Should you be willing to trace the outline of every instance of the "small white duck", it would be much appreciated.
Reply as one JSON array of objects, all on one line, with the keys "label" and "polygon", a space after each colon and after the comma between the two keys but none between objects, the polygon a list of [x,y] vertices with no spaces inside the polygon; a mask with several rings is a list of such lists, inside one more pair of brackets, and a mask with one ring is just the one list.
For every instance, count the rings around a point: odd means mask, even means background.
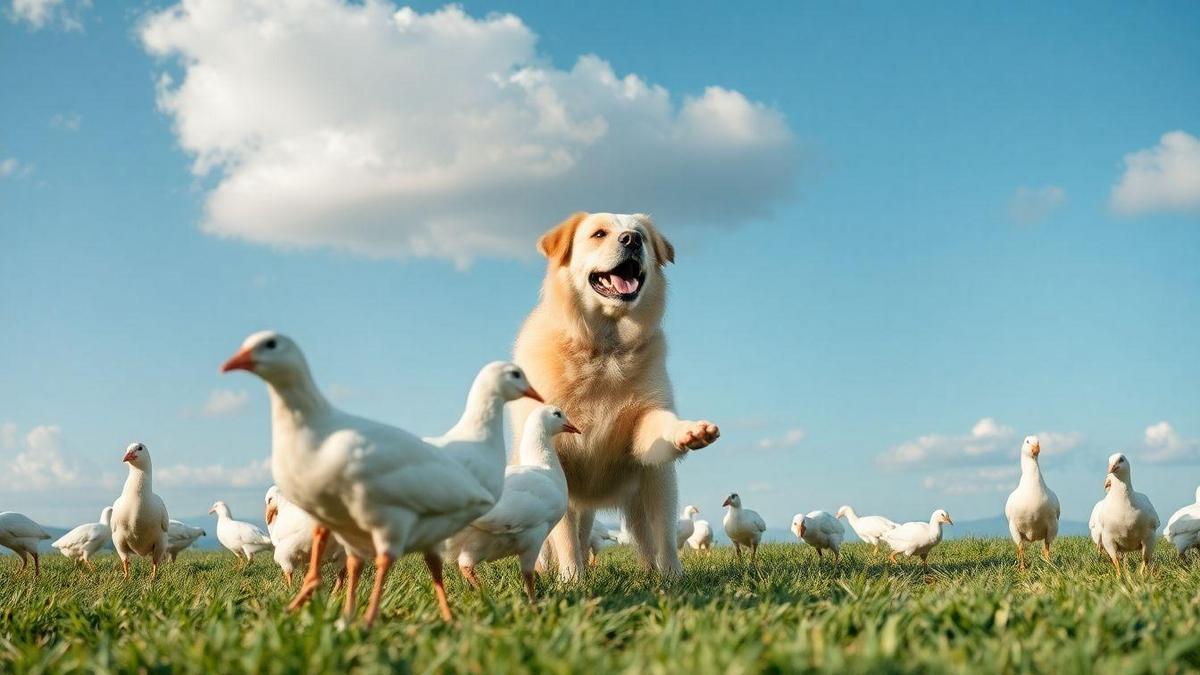
[{"label": "small white duck", "polygon": [[1116,453],[1109,457],[1108,471],[1111,482],[1100,513],[1102,545],[1119,574],[1121,570],[1119,553],[1130,551],[1141,551],[1143,570],[1150,566],[1157,538],[1157,530],[1160,521],[1156,511],[1147,496],[1133,490],[1130,463],[1122,453]]},{"label": "small white duck", "polygon": [[843,505],[837,512],[837,518],[846,518],[852,529],[860,540],[873,546],[876,552],[882,540],[882,534],[898,526],[898,524],[883,516],[858,516],[853,508],[849,505]]},{"label": "small white duck", "polygon": [[272,549],[272,539],[257,526],[248,522],[235,520],[232,516],[231,511],[224,501],[216,501],[210,509],[209,514],[217,514],[217,537],[222,546],[234,553],[236,559],[248,565],[256,553]]},{"label": "small white duck", "polygon": [[[346,600],[342,610],[347,619],[355,613],[354,597],[364,558],[375,556],[375,579],[364,621],[368,627],[377,619],[387,576],[397,557],[412,552],[422,553],[433,582],[443,620],[452,620],[443,582],[441,548],[446,539],[491,509],[503,484],[504,458],[502,409],[505,402],[525,396],[541,401],[517,365],[497,362],[487,365],[475,382],[484,388],[477,397],[473,391],[460,424],[471,427],[481,442],[472,448],[461,437],[462,452],[433,445],[402,429],[345,413],[331,405],[315,385],[302,352],[292,339],[269,330],[248,336],[237,353],[223,365],[221,371],[246,370],[262,378],[268,386],[272,411],[272,473],[283,494],[316,519],[311,562],[303,585],[290,607],[295,610],[307,602],[321,583],[319,564],[331,531],[347,550]],[[498,456],[470,462],[459,457],[479,458],[475,451],[484,449]],[[481,466],[496,467],[485,476],[480,476]],[[498,446],[488,435],[500,437]]]},{"label": "small white duck", "polygon": [[796,536],[817,550],[819,561],[822,557],[824,549],[832,550],[835,564],[840,561],[840,547],[844,539],[844,529],[837,517],[825,511],[817,510],[806,514],[796,514],[793,519],[791,529]]},{"label": "small white duck", "polygon": [[199,538],[207,536],[206,531],[202,528],[190,526],[177,520],[170,520],[167,533],[167,557],[170,562],[174,562],[179,553],[193,545]]},{"label": "small white duck", "polygon": [[[280,567],[287,587],[291,587],[295,568],[311,563],[312,533],[317,524],[314,518],[286,498],[277,486],[271,485],[264,496],[265,508],[264,514],[270,539],[274,547],[273,558]],[[339,543],[329,543],[323,554],[322,562],[332,562],[338,564],[339,568],[334,588],[335,593],[343,584],[345,572],[345,550]]]},{"label": "small white duck", "polygon": [[[1102,543],[1102,528],[1100,520],[1100,516],[1104,503],[1103,498],[1094,505],[1089,518],[1088,525],[1091,537],[1099,552],[1103,556],[1107,555]],[[1106,492],[1111,488],[1111,477],[1106,477],[1104,488]]]},{"label": "small white duck", "polygon": [[888,559],[893,563],[897,563],[896,556],[902,554],[921,558],[924,569],[928,570],[927,556],[942,539],[943,524],[953,525],[953,521],[945,510],[938,509],[934,511],[928,523],[918,521],[904,523],[884,533],[881,539],[893,550]]},{"label": "small white duck", "polygon": [[568,420],[559,407],[544,405],[534,409],[527,418],[518,451],[518,464],[506,468],[502,493],[496,505],[487,513],[453,536],[447,543],[447,555],[456,561],[464,577],[477,589],[481,586],[474,569],[477,564],[514,556],[518,557],[528,599],[531,603],[535,602],[534,568],[543,545],[551,530],[564,516],[567,506],[567,483],[552,439],[559,433],[581,433]]},{"label": "small white duck", "polygon": [[686,541],[690,548],[699,551],[710,551],[714,543],[714,533],[711,525],[708,520],[698,519],[695,522],[693,535]]},{"label": "small white duck", "polygon": [[755,562],[757,549],[763,533],[766,529],[765,523],[758,513],[749,509],[744,509],[739,495],[734,493],[729,495],[723,503],[723,507],[730,507],[723,519],[723,525],[726,533],[734,545],[739,562],[742,558],[741,548],[745,546],[751,549],[751,565]]},{"label": "small white duck", "polygon": [[1025,542],[1043,541],[1043,558],[1049,563],[1051,545],[1057,535],[1061,510],[1057,495],[1047,487],[1040,470],[1040,442],[1037,436],[1028,436],[1024,439],[1020,454],[1021,477],[1017,487],[1008,497],[1005,508],[1005,515],[1008,521],[1010,534],[1017,548],[1017,555],[1020,569],[1026,569],[1024,550]]},{"label": "small white duck", "polygon": [[1200,487],[1198,487],[1195,494],[1196,502],[1176,511],[1170,518],[1163,532],[1163,537],[1174,546],[1182,560],[1189,549],[1195,548],[1200,549]]},{"label": "small white duck", "polygon": [[677,522],[676,541],[677,539],[677,549],[682,550],[688,540],[695,532],[695,516],[701,512],[696,505],[687,505],[682,511],[681,516]]},{"label": "small white duck", "polygon": [[169,525],[169,516],[165,502],[152,490],[152,463],[149,451],[143,443],[132,443],[127,448],[122,461],[129,464],[129,472],[120,497],[113,503],[112,526],[112,536],[114,547],[121,561],[124,577],[129,579],[129,558],[133,555],[151,558],[151,580],[156,576],[158,566],[167,552],[167,532]]},{"label": "small white duck", "polygon": [[81,561],[90,569],[95,570],[90,558],[105,545],[111,542],[112,533],[111,524],[113,509],[111,506],[103,509],[98,522],[86,523],[76,527],[54,542],[52,546],[60,551],[64,556],[76,561]]},{"label": "small white duck", "polygon": [[34,562],[34,577],[40,576],[40,558],[38,550],[38,542],[50,538],[50,534],[34,521],[23,514],[9,511],[0,513],[0,545],[13,550],[21,559],[21,565],[17,572],[22,574],[28,565],[28,558],[32,558]]}]

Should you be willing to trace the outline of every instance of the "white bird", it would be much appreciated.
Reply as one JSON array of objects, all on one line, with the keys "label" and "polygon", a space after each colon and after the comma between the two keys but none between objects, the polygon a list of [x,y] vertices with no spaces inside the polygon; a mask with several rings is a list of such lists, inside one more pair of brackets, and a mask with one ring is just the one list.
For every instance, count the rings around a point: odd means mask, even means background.
[{"label": "white bird", "polygon": [[677,522],[677,529],[676,533],[677,545],[677,549],[683,549],[689,539],[695,531],[695,516],[700,513],[699,509],[694,505],[687,505],[683,510],[681,516]]},{"label": "white bird", "polygon": [[608,526],[598,521],[594,521],[589,537],[588,547],[589,555],[589,565],[594,566],[597,562],[599,553],[603,550],[617,543],[617,538],[615,532],[610,530]]},{"label": "white bird", "polygon": [[845,531],[838,518],[832,514],[819,510],[804,514],[795,514],[792,523],[792,532],[798,537],[816,549],[820,561],[824,549],[832,550],[835,564],[840,561],[840,547],[844,539]]},{"label": "white bird", "polygon": [[749,509],[743,509],[739,494],[734,493],[729,495],[723,503],[724,507],[730,507],[723,519],[723,525],[727,535],[733,543],[739,560],[742,558],[741,547],[746,546],[751,549],[751,565],[755,562],[757,549],[766,526],[764,521],[757,512]]},{"label": "white bird", "polygon": [[209,514],[217,514],[217,525],[216,529],[218,541],[227,549],[234,553],[235,558],[248,564],[252,561],[254,554],[272,549],[272,539],[257,526],[251,523],[234,519],[228,506],[222,501],[216,501],[210,509]]},{"label": "white bird", "polygon": [[191,546],[200,538],[206,535],[206,531],[202,528],[190,526],[177,520],[170,520],[168,525],[167,538],[167,557],[170,562],[174,562],[178,554]]},{"label": "white bird", "polygon": [[23,572],[28,565],[28,558],[33,557],[35,577],[40,575],[40,559],[38,549],[38,541],[51,538],[49,534],[38,524],[23,514],[12,512],[2,512],[0,516],[0,545],[13,550],[21,559],[22,563],[17,573]]},{"label": "white bird", "polygon": [[1200,487],[1198,487],[1195,494],[1196,502],[1186,506],[1176,511],[1170,518],[1163,532],[1164,538],[1174,545],[1181,559],[1190,548],[1200,548]]},{"label": "white bird", "polygon": [[1100,513],[1102,545],[1119,574],[1121,569],[1119,553],[1130,551],[1141,551],[1143,570],[1150,565],[1157,538],[1159,518],[1150,500],[1143,494],[1133,490],[1130,463],[1122,453],[1116,453],[1109,457],[1108,471],[1111,483]]},{"label": "white bird", "polygon": [[567,419],[560,408],[545,405],[537,408],[527,418],[518,451],[519,463],[506,469],[502,493],[496,505],[487,513],[453,536],[447,543],[447,554],[456,561],[464,577],[477,588],[481,585],[473,570],[477,564],[514,556],[518,557],[528,599],[532,604],[535,600],[534,567],[546,537],[565,514],[567,506],[567,483],[552,439],[559,433],[581,433]]},{"label": "white bird", "polygon": [[81,561],[88,567],[94,570],[90,558],[106,544],[110,543],[112,534],[111,523],[113,508],[110,506],[103,509],[98,522],[86,523],[76,527],[54,542],[52,546],[60,551],[64,556],[77,561]]},{"label": "white bird", "polygon": [[[369,626],[376,620],[388,572],[398,557],[409,552],[422,552],[432,579],[443,619],[452,620],[443,582],[440,550],[444,540],[490,510],[497,501],[493,491],[502,489],[504,472],[503,403],[525,396],[541,401],[517,366],[498,362],[487,365],[476,379],[462,418],[455,428],[463,432],[455,448],[434,446],[401,429],[345,413],[332,406],[315,386],[303,354],[291,339],[268,330],[247,337],[239,351],[224,364],[221,371],[248,370],[267,382],[272,408],[272,469],[275,480],[285,495],[319,522],[314,530],[313,559],[320,560],[331,530],[347,550],[346,617],[354,616],[354,596],[364,557],[375,556],[375,580],[364,622]],[[294,609],[304,605],[321,583],[319,564],[310,564],[305,583],[290,606]],[[481,457],[475,451],[485,449],[496,456]],[[467,434],[473,434],[477,442],[472,448]]]},{"label": "white bird", "polygon": [[[1100,520],[1100,514],[1103,508],[1104,503],[1104,499],[1100,499],[1094,506],[1089,518],[1088,525],[1091,537],[1101,555],[1107,555],[1102,543],[1102,528]],[[1104,488],[1106,492],[1111,488],[1111,477],[1106,477]]]},{"label": "white bird", "polygon": [[[273,558],[281,568],[287,587],[291,587],[295,568],[311,563],[312,533],[317,524],[314,518],[287,498],[277,486],[271,485],[265,496],[265,519],[270,539],[274,547]],[[334,588],[335,593],[341,586],[345,572],[345,551],[340,544],[334,542],[329,544],[323,554],[322,562],[334,562],[340,566]]]},{"label": "white bird", "polygon": [[1061,510],[1057,495],[1047,487],[1040,470],[1040,443],[1037,436],[1028,436],[1024,439],[1020,454],[1021,477],[1017,487],[1008,497],[1005,508],[1005,515],[1008,521],[1010,534],[1017,548],[1017,555],[1020,569],[1026,569],[1024,547],[1026,542],[1043,541],[1043,558],[1049,563],[1051,545],[1057,535]]},{"label": "white bird", "polygon": [[702,551],[708,551],[712,549],[714,541],[714,533],[710,523],[706,520],[700,519],[695,521],[694,530],[692,536],[688,539],[687,543],[693,550]]},{"label": "white bird", "polygon": [[896,556],[900,554],[921,557],[924,569],[928,569],[927,557],[933,548],[941,541],[943,524],[954,524],[946,511],[940,509],[933,512],[928,523],[918,521],[904,523],[884,533],[881,538],[893,550],[888,559],[893,563],[897,563]]},{"label": "white bird", "polygon": [[837,512],[837,518],[845,517],[851,528],[862,541],[872,545],[876,552],[882,540],[882,534],[898,526],[898,524],[883,516],[865,516],[859,517],[851,506],[843,505]]},{"label": "white bird", "polygon": [[149,451],[143,443],[132,443],[127,448],[122,461],[129,464],[129,473],[120,496],[113,505],[112,528],[113,544],[120,559],[125,578],[129,579],[129,558],[134,554],[151,558],[151,579],[155,577],[158,566],[167,552],[167,532],[169,525],[169,517],[165,502],[152,490],[152,463]]}]

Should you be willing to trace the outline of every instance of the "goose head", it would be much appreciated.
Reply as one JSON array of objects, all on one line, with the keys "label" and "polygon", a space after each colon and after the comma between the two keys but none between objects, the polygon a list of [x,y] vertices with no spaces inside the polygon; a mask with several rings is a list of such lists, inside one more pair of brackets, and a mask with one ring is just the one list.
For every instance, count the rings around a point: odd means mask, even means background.
[{"label": "goose head", "polygon": [[700,513],[700,511],[697,506],[689,504],[684,508],[683,513],[684,518],[688,519],[692,518]]},{"label": "goose head", "polygon": [[504,401],[513,401],[527,397],[539,402],[545,401],[530,385],[522,369],[514,364],[506,362],[496,361],[485,365],[478,374],[472,388],[472,399],[476,392],[490,398],[498,398]]},{"label": "goose head", "polygon": [[791,529],[794,534],[799,538],[803,537],[807,529],[805,521],[805,516],[802,514],[796,514],[792,520]]},{"label": "goose head", "polygon": [[1116,453],[1111,455],[1108,461],[1108,474],[1114,476],[1123,482],[1127,482],[1130,476],[1130,465],[1128,459],[1121,453]]},{"label": "goose head", "polygon": [[277,516],[279,507],[278,498],[280,492],[278,486],[272,485],[268,490],[265,496],[265,505],[264,520],[267,525],[271,525]]},{"label": "goose head", "polygon": [[222,501],[216,501],[210,509],[209,514],[216,514],[220,518],[231,518],[231,512],[228,506]]},{"label": "goose head", "polygon": [[1022,457],[1029,457],[1035,459],[1040,455],[1040,444],[1038,436],[1034,435],[1025,437],[1021,450]]},{"label": "goose head", "polygon": [[931,521],[935,523],[941,523],[953,525],[954,524],[948,513],[945,510],[939,509],[932,514]]},{"label": "goose head", "polygon": [[142,443],[135,442],[128,445],[124,454],[122,461],[128,463],[133,467],[137,468],[144,471],[148,469],[151,463],[150,454],[146,446]]},{"label": "goose head", "polygon": [[741,501],[740,496],[736,493],[731,493],[725,500],[722,506],[724,507],[741,508]]},{"label": "goose head", "polygon": [[222,365],[221,372],[226,373],[236,370],[244,370],[255,374],[271,383],[284,383],[295,380],[307,371],[307,365],[302,352],[294,341],[285,335],[269,330],[255,333],[246,338],[237,352]]},{"label": "goose head", "polygon": [[844,517],[848,517],[854,513],[852,508],[848,505],[842,505],[838,510],[835,517],[839,519]]},{"label": "goose head", "polygon": [[550,437],[560,433],[570,433],[579,434],[583,432],[570,422],[560,407],[549,405],[543,405],[534,410],[526,424],[535,424],[540,425]]}]

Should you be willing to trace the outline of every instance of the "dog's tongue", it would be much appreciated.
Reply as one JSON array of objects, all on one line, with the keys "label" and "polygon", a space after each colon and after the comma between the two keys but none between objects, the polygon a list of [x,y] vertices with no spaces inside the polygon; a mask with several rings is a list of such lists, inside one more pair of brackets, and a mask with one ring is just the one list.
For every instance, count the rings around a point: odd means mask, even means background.
[{"label": "dog's tongue", "polygon": [[627,294],[634,293],[637,289],[639,285],[638,279],[625,279],[615,274],[611,274],[610,280],[614,288],[621,294]]}]

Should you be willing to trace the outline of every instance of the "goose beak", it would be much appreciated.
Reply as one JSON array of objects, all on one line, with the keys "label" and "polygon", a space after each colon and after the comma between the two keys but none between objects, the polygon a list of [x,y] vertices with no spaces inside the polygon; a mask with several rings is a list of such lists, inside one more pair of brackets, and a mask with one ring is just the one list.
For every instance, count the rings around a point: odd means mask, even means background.
[{"label": "goose beak", "polygon": [[582,434],[582,431],[569,422],[566,422],[563,427],[563,431],[569,433]]},{"label": "goose beak", "polygon": [[803,522],[799,525],[798,529],[798,533],[800,537],[803,537],[806,531],[806,526]]},{"label": "goose beak", "polygon": [[220,373],[227,373],[234,370],[241,370],[252,371],[255,364],[250,350],[246,349],[241,349],[222,365],[220,369]]},{"label": "goose beak", "polygon": [[123,457],[122,462],[132,462],[136,457],[136,453],[132,450],[126,452]]},{"label": "goose beak", "polygon": [[1031,453],[1034,457],[1038,457],[1040,453],[1040,444],[1034,444],[1031,448]]},{"label": "goose beak", "polygon": [[728,498],[723,502],[722,507],[732,506],[731,505],[731,500]]},{"label": "goose beak", "polygon": [[215,506],[211,508],[210,509],[208,513],[211,514],[215,513]]},{"label": "goose beak", "polygon": [[545,402],[543,398],[540,394],[530,386],[525,391],[523,395],[536,401],[544,403]]},{"label": "goose beak", "polygon": [[952,519],[949,515],[947,515],[945,521],[948,525],[949,524],[953,525],[954,523]]},{"label": "goose beak", "polygon": [[271,525],[276,517],[278,510],[276,504],[273,502],[266,506],[265,513],[265,521],[267,525]]},{"label": "goose beak", "polygon": [[1114,474],[1117,468],[1117,464],[1113,464],[1108,467],[1108,470],[1107,470],[1109,474]]},{"label": "goose beak", "polygon": [[1104,484],[1105,491],[1111,488],[1112,482],[1111,477],[1106,477]]}]

